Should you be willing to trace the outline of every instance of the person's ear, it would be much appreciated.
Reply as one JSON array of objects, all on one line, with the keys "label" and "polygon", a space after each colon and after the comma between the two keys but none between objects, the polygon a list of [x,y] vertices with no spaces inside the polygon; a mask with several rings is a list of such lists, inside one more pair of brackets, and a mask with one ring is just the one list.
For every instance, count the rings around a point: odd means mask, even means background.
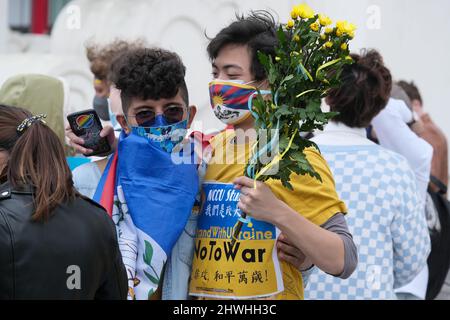
[{"label": "person's ear", "polygon": [[197,107],[193,105],[194,106],[190,106],[189,109],[190,110],[189,112],[188,127],[189,130],[194,119],[197,112]]},{"label": "person's ear", "polygon": [[131,132],[131,128],[129,127],[125,117],[124,115],[118,114],[120,115],[116,115],[116,118],[121,127],[125,132],[127,134],[129,134]]}]

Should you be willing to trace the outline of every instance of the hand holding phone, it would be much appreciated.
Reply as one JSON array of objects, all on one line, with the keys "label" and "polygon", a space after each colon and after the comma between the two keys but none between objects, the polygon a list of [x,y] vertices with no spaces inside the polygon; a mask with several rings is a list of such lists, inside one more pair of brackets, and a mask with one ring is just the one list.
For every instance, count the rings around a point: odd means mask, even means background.
[{"label": "hand holding phone", "polygon": [[85,155],[88,156],[103,155],[107,154],[111,151],[111,147],[105,137],[100,137],[100,133],[103,128],[99,118],[97,114],[93,109],[83,111],[74,113],[68,115],[67,119],[74,134],[81,138],[85,141],[83,147],[93,150],[93,153]]}]

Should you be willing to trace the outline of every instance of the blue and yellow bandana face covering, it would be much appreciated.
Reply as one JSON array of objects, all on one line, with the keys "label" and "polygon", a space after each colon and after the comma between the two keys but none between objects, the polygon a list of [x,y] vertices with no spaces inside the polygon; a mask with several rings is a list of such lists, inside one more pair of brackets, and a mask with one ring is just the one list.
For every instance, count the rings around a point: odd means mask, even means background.
[{"label": "blue and yellow bandana face covering", "polygon": [[183,141],[187,133],[188,122],[189,116],[189,111],[186,120],[184,120],[174,124],[169,125],[166,119],[163,115],[157,115],[154,121],[150,127],[142,126],[134,126],[128,125],[131,129],[131,134],[146,138],[150,141],[157,144],[161,149],[169,153],[171,153],[176,146]]}]

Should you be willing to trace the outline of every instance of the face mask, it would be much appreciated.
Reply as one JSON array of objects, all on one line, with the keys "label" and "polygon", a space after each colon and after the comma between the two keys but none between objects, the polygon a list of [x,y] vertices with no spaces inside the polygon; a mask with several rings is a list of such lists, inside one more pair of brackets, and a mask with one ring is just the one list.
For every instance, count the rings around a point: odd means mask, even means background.
[{"label": "face mask", "polygon": [[110,120],[109,115],[109,106],[108,99],[104,97],[101,97],[95,96],[93,100],[93,107],[94,109],[102,120],[106,121]]},{"label": "face mask", "polygon": [[163,150],[169,153],[171,153],[176,146],[183,141],[187,133],[188,122],[189,116],[189,112],[187,119],[177,123],[171,125],[167,125],[167,121],[164,116],[160,115],[156,115],[154,126],[150,127],[130,126],[133,134],[142,137],[146,138],[153,143],[155,143]]},{"label": "face mask", "polygon": [[[257,94],[257,89],[254,87],[249,85],[249,83],[245,84],[242,80],[214,80],[209,85],[211,105],[216,116],[219,120],[228,125],[236,125],[246,120],[251,114],[253,97]],[[261,91],[262,94],[270,94],[270,91]]]},{"label": "face mask", "polygon": [[[111,108],[109,107],[108,106],[109,117],[112,126],[115,132],[120,132],[122,129],[118,121],[117,120],[116,114],[112,112]],[[108,105],[110,105],[109,103],[109,99],[108,101]]]}]

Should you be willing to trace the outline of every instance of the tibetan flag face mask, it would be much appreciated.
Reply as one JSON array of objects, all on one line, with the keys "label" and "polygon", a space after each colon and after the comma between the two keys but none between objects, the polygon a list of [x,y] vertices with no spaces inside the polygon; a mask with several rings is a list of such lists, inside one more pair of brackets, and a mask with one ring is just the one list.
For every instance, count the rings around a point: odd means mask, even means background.
[{"label": "tibetan flag face mask", "polygon": [[[256,88],[245,83],[241,80],[214,80],[209,85],[211,105],[215,115],[219,120],[228,125],[236,125],[246,120],[251,115],[252,103],[252,99],[258,92]],[[263,94],[271,94],[271,91],[259,91]]]}]

